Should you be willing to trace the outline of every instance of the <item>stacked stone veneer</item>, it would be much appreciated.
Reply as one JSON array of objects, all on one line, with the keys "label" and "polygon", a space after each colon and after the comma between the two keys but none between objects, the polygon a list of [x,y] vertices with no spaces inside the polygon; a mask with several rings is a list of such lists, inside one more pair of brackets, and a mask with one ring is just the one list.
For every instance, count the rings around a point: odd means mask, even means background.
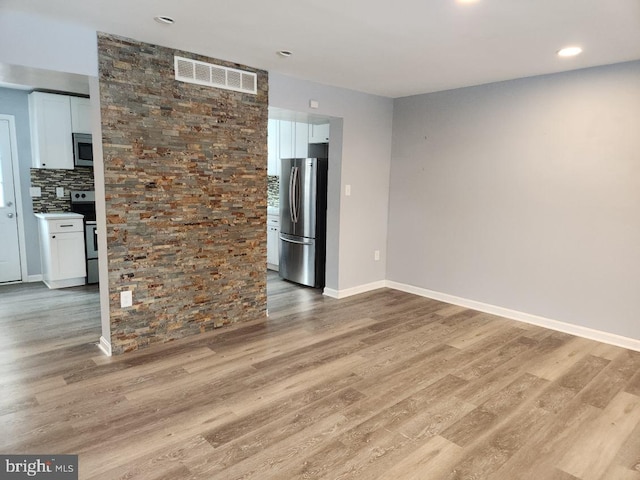
[{"label": "stacked stone veneer", "polygon": [[[209,330],[226,324],[265,317],[266,311],[266,249],[268,76],[265,71],[105,34],[98,34],[99,72],[107,220],[107,243],[112,349],[117,354]],[[255,72],[258,76],[258,95],[253,95],[179,82],[174,79],[174,55]],[[132,289],[134,307],[120,309],[120,293]]]},{"label": "stacked stone veneer", "polygon": [[[31,182],[31,187],[41,187],[41,197],[32,197],[34,213],[70,211],[70,201],[69,192],[72,190],[94,190],[94,182],[93,169],[88,167],[79,167],[74,170],[54,169],[42,169],[30,168]],[[63,187],[66,195],[62,198],[58,198],[56,192],[56,187]]]}]

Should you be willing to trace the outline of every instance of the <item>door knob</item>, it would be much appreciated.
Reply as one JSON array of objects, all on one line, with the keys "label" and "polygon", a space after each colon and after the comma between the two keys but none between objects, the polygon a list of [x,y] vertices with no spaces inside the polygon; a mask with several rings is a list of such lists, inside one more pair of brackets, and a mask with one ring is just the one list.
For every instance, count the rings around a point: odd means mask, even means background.
[{"label": "door knob", "polygon": [[9,213],[6,215],[10,218],[13,218],[14,216],[14,214],[13,213]]},{"label": "door knob", "polygon": [[8,202],[7,202],[6,206],[9,207],[10,207],[14,204],[10,201]]}]

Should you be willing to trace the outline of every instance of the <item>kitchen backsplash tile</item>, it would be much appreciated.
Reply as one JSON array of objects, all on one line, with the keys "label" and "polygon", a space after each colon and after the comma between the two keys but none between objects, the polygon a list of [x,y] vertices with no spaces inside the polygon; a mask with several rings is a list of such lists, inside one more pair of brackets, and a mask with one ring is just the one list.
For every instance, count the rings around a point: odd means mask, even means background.
[{"label": "kitchen backsplash tile", "polygon": [[[74,170],[52,169],[44,169],[30,168],[31,187],[41,187],[41,197],[32,197],[33,207],[34,213],[40,213],[66,211],[70,209],[69,191],[74,190],[94,190],[94,177],[92,168],[78,168]],[[56,191],[57,186],[65,188],[65,194],[64,198],[57,198]]]},{"label": "kitchen backsplash tile", "polygon": [[270,175],[268,177],[268,206],[275,207],[279,207],[279,177]]}]

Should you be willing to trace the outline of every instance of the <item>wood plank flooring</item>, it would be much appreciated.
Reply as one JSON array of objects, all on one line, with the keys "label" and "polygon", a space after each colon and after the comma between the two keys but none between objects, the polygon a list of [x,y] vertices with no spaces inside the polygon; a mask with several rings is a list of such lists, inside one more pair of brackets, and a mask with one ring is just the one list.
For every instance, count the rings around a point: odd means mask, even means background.
[{"label": "wood plank flooring", "polygon": [[100,334],[98,294],[95,286],[52,291],[38,284],[0,286],[0,453],[79,453],[81,479],[279,479],[345,479],[640,480],[640,353],[386,289],[339,300],[324,297],[314,290],[296,287],[269,273],[269,317],[114,358],[103,357],[95,344]]}]

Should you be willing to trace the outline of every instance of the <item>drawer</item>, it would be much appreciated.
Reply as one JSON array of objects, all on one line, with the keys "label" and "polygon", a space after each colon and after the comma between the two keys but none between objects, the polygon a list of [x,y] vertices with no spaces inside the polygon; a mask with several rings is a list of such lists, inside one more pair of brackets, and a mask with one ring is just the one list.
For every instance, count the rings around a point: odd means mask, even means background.
[{"label": "drawer", "polygon": [[278,227],[279,225],[279,219],[277,218],[269,218],[268,216],[267,221],[267,225],[270,226]]},{"label": "drawer", "polygon": [[49,233],[76,232],[81,232],[84,230],[83,221],[82,219],[60,219],[58,220],[49,220],[48,225]]}]

